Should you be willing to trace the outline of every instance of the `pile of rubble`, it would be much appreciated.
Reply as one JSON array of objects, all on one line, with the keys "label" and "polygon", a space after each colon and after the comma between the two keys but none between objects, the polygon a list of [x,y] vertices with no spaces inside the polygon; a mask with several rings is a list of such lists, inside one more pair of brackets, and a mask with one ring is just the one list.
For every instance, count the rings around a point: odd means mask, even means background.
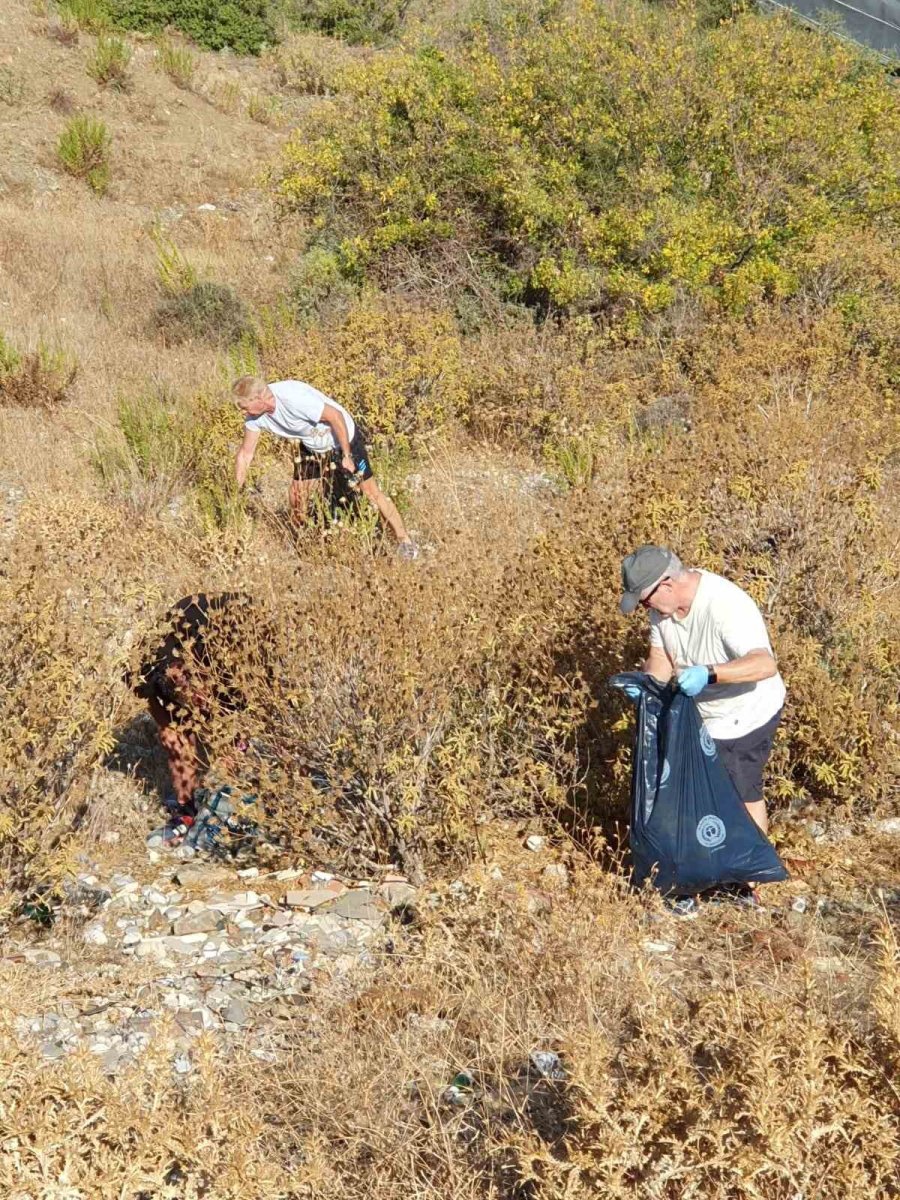
[{"label": "pile of rubble", "polygon": [[4,956],[36,971],[69,973],[51,1008],[21,1016],[15,1021],[18,1039],[35,1044],[49,1061],[83,1049],[99,1057],[105,1070],[113,1074],[162,1038],[177,1071],[190,1071],[193,1043],[205,1032],[226,1040],[238,1036],[261,1059],[275,1058],[293,1012],[315,985],[345,981],[352,968],[373,964],[389,933],[389,916],[410,911],[416,891],[401,877],[389,877],[379,883],[342,881],[323,871],[284,870],[265,875],[255,868],[238,871],[207,862],[185,862],[147,885],[120,873],[104,881],[95,875],[80,875],[70,891],[69,908],[80,915],[79,945],[60,933],[46,937],[41,944],[8,949]]}]

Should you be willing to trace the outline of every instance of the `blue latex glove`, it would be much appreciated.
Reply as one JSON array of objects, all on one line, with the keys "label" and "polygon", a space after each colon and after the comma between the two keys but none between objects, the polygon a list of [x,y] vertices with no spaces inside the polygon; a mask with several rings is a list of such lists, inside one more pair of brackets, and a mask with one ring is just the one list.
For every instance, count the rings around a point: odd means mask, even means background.
[{"label": "blue latex glove", "polygon": [[641,694],[641,690],[637,685],[629,684],[622,689],[628,698],[635,702],[639,701]]},{"label": "blue latex glove", "polygon": [[703,665],[694,665],[678,671],[677,682],[679,690],[688,696],[695,697],[707,686],[709,679],[709,669]]}]

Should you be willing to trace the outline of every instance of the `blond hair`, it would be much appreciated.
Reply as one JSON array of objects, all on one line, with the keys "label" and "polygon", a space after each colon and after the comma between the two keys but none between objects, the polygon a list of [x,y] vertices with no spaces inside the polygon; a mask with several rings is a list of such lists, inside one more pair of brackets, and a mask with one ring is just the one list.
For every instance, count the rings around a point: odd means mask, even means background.
[{"label": "blond hair", "polygon": [[234,402],[239,405],[243,402],[251,400],[265,390],[267,384],[262,378],[250,375],[245,375],[236,380],[232,387],[231,392]]}]

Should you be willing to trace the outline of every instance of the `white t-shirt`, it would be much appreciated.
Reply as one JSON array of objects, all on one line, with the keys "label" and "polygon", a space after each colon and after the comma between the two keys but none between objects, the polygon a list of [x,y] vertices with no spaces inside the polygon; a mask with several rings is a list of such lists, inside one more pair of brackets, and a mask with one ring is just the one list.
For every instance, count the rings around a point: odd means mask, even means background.
[{"label": "white t-shirt", "polygon": [[325,403],[340,411],[347,425],[348,441],[352,441],[355,431],[355,422],[344,407],[309,384],[294,380],[286,380],[268,384],[269,388],[275,397],[275,412],[245,418],[245,428],[253,430],[264,430],[287,439],[301,441],[308,450],[318,454],[330,453],[338,447],[330,427],[321,420]]},{"label": "white t-shirt", "polygon": [[[737,585],[714,573],[700,570],[701,578],[689,612],[683,619],[650,611],[650,646],[663,649],[677,670],[687,666],[721,664],[742,656],[754,649],[772,649],[761,612],[751,597]],[[721,740],[742,737],[765,724],[783,707],[786,691],[780,673],[756,683],[719,684],[705,688],[697,699],[698,708],[710,736]]]}]

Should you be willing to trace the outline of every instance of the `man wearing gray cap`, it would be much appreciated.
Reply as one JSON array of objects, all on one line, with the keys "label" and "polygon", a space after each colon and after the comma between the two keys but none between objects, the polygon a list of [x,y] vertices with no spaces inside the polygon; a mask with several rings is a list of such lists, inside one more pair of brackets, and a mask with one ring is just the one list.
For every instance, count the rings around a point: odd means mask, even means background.
[{"label": "man wearing gray cap", "polygon": [[644,545],[627,556],[622,563],[623,594],[619,609],[628,615],[640,606],[648,610],[650,623],[650,649],[643,670],[664,683],[675,677],[679,690],[696,699],[700,715],[751,817],[765,834],[768,825],[763,796],[763,771],[770,755],[785,696],[785,687],[778,670],[761,612],[751,597],[735,584],[712,572],[685,568],[675,554],[660,546]]}]

